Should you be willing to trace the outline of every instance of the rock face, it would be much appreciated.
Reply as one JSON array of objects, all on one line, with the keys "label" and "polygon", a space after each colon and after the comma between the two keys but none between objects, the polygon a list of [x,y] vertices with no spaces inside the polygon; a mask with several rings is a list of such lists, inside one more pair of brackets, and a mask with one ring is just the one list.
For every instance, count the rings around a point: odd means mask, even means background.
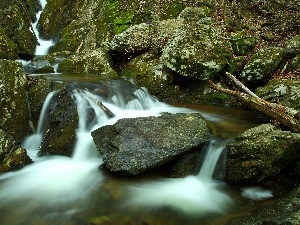
[{"label": "rock face", "polygon": [[176,114],[175,115],[167,114],[159,117],[120,119],[115,125],[105,126],[98,129],[92,132],[92,136],[98,150],[103,156],[104,163],[111,171],[126,174],[138,174],[163,164],[183,153],[196,148],[200,148],[210,140],[210,133],[205,121],[201,114]]},{"label": "rock face", "polygon": [[0,128],[7,132],[9,134],[14,137],[17,142],[20,142],[23,138],[28,133],[29,115],[27,104],[26,94],[27,88],[27,80],[23,72],[20,64],[14,61],[10,60],[0,60],[0,109]]},{"label": "rock face", "polygon": [[248,130],[234,140],[227,144],[227,155],[226,178],[227,180],[236,182],[247,181],[257,181],[277,174],[289,164],[297,161],[299,157],[300,134],[287,131],[282,131],[277,129],[272,125],[268,124],[264,124]]}]

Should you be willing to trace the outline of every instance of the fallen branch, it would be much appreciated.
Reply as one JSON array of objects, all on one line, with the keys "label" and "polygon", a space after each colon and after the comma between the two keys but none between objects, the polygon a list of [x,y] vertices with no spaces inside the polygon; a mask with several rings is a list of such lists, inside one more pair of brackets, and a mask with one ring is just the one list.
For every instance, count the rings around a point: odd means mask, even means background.
[{"label": "fallen branch", "polygon": [[90,93],[83,90],[83,92],[86,96],[88,98],[92,101],[96,103],[98,106],[102,108],[102,109],[108,117],[108,118],[112,118],[116,116],[102,103],[102,102],[97,99],[92,95]]},{"label": "fallen branch", "polygon": [[216,90],[238,98],[241,101],[247,106],[253,109],[257,110],[270,118],[275,120],[292,130],[294,132],[300,133],[300,123],[299,116],[300,112],[294,109],[278,104],[269,102],[259,97],[252,92],[239,81],[232,75],[228,73],[225,74],[240,88],[246,93],[231,90],[217,85],[209,80],[208,82],[211,88]]}]

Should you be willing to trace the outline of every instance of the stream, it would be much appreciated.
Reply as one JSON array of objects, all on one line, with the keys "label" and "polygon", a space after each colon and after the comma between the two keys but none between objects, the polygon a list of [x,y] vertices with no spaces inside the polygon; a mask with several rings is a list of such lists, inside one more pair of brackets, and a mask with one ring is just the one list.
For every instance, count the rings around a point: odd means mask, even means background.
[{"label": "stream", "polygon": [[[260,123],[252,113],[246,111],[210,106],[197,105],[167,104],[159,101],[148,93],[146,89],[133,89],[131,95],[136,97],[129,101],[125,100],[119,85],[119,81],[108,81],[106,85],[110,93],[109,98],[105,98],[90,92],[85,89],[76,88],[72,94],[73,98],[77,105],[77,111],[79,119],[77,130],[77,140],[71,157],[61,156],[38,156],[38,149],[42,141],[45,130],[49,103],[54,93],[49,93],[45,101],[35,133],[25,138],[22,146],[34,162],[21,170],[0,175],[0,212],[1,224],[10,225],[147,225],[221,225],[233,218],[247,213],[260,204],[265,204],[272,195],[272,191],[231,186],[220,180],[215,179],[214,174],[220,158],[224,156],[224,146],[226,142],[240,134],[244,131]],[[122,177],[101,171],[102,156],[97,152],[91,136],[92,131],[102,126],[113,124],[120,118],[158,116],[166,112],[173,113],[200,112],[208,122],[215,136],[209,145],[204,147],[200,172],[196,175],[192,175],[182,178],[164,178],[154,173],[149,173],[132,177]],[[47,79],[59,82],[82,82],[94,85],[99,78],[91,77],[78,77],[59,74],[49,74]],[[36,55],[46,55],[49,47],[53,44],[51,40],[47,41],[37,38],[40,44],[36,50]],[[104,111],[91,99],[96,99],[102,102],[116,117],[108,118]],[[92,124],[87,122],[87,111],[91,107],[96,115]],[[32,27],[38,38],[37,21]],[[47,1],[43,0],[40,5],[44,8]],[[42,14],[38,12],[37,18]]]},{"label": "stream", "polygon": [[[85,89],[75,88],[72,94],[77,106],[77,111],[79,118],[77,133],[77,141],[73,151],[72,157],[60,156],[50,156],[42,157],[37,155],[46,125],[48,106],[54,93],[50,92],[46,98],[41,113],[39,122],[35,133],[25,138],[23,146],[35,162],[19,171],[7,173],[0,176],[0,215],[2,223],[7,225],[64,224],[78,225],[83,224],[163,224],[182,225],[211,224],[216,225],[223,224],[243,208],[243,213],[253,207],[253,200],[249,199],[247,195],[242,195],[241,189],[229,186],[220,180],[214,179],[214,172],[224,148],[225,143],[245,130],[258,124],[253,118],[253,114],[246,111],[199,105],[171,105],[159,101],[148,93],[146,89],[139,88],[124,88],[124,80],[107,80],[106,87],[110,94],[109,97],[104,98]],[[192,175],[182,178],[164,178],[154,173],[130,177],[120,177],[112,174],[108,174],[101,170],[102,156],[97,152],[91,136],[92,131],[102,126],[113,124],[120,118],[158,116],[166,112],[173,113],[200,112],[211,125],[217,137],[212,139],[211,143],[203,149],[202,165],[198,175]],[[76,77],[55,74],[47,76],[49,80],[69,82],[74,82]],[[81,83],[86,87],[95,85],[97,77],[91,78],[78,77],[76,82]],[[249,194],[256,196],[260,195],[261,199],[272,197],[272,192],[263,190],[252,191],[248,189]],[[93,99],[100,101],[116,116],[110,119]],[[87,116],[90,107],[95,111],[95,119],[88,121]],[[135,97],[128,101],[123,93],[125,89],[127,94],[131,91],[130,95]]]}]

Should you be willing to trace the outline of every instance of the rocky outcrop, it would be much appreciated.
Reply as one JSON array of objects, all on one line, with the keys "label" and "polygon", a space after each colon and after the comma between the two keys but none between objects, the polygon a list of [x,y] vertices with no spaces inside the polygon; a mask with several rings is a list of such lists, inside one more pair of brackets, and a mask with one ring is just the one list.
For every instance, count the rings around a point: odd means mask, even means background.
[{"label": "rocky outcrop", "polygon": [[300,134],[287,131],[282,131],[269,124],[264,124],[248,130],[227,144],[227,155],[226,178],[227,180],[235,182],[249,182],[258,181],[278,174],[282,170],[292,163],[299,161],[299,154]]},{"label": "rocky outcrop", "polygon": [[58,67],[57,71],[61,73],[80,74],[89,74],[117,76],[117,73],[113,69],[111,60],[107,53],[100,49],[95,49],[97,50],[90,51],[83,54],[78,54],[74,55],[62,60]]},{"label": "rocky outcrop", "polygon": [[28,132],[29,118],[29,113],[27,105],[26,93],[28,86],[27,80],[20,64],[14,61],[10,60],[0,60],[0,109],[1,107],[0,114],[0,128],[15,138],[15,140],[19,143]]},{"label": "rocky outcrop", "polygon": [[116,122],[116,124],[102,127],[92,132],[92,136],[98,150],[103,156],[104,163],[111,171],[123,174],[138,174],[154,168],[167,162],[179,155],[196,148],[200,148],[210,140],[210,133],[205,120],[201,114],[166,114],[159,117],[137,118],[122,119]]}]

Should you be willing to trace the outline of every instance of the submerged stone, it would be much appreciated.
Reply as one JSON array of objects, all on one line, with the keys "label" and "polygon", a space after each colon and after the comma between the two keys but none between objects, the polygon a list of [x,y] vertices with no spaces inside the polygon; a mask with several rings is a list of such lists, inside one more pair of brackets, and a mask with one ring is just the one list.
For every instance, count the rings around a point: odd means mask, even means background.
[{"label": "submerged stone", "polygon": [[104,163],[111,171],[123,174],[138,174],[159,166],[184,153],[193,149],[201,149],[210,139],[210,133],[205,120],[201,114],[196,113],[194,114],[167,114],[157,117],[138,118],[120,119],[116,124],[102,127],[92,132],[92,136],[98,150],[103,156]]}]

